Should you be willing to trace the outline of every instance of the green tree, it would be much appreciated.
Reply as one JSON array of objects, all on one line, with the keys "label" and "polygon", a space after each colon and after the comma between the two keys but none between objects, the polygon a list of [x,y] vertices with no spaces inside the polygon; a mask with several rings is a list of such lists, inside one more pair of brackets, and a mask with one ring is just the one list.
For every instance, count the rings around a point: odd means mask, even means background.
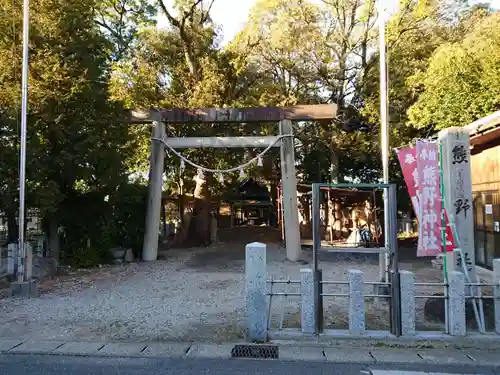
[{"label": "green tree", "polygon": [[[401,1],[398,12],[390,19],[387,25],[387,32],[389,83],[390,147],[408,146],[415,138],[426,138],[434,132],[434,127],[429,122],[417,128],[410,123],[409,110],[419,99],[420,91],[416,90],[419,80],[416,75],[420,72],[425,72],[431,63],[431,59],[436,50],[445,44],[454,43],[462,39],[476,22],[484,16],[482,8],[470,8],[465,6],[463,1],[454,1],[445,3],[433,0],[415,2],[411,1]],[[371,57],[371,64],[361,91],[363,103],[362,112],[370,124],[379,124],[379,75],[378,52]],[[391,152],[391,180],[400,182],[400,186],[404,186],[401,170],[395,154]],[[400,203],[405,201],[410,208],[406,191],[401,189]]]},{"label": "green tree", "polygon": [[[222,107],[245,102],[247,90],[253,77],[247,74],[244,66],[239,65],[234,53],[220,50],[217,44],[218,27],[212,21],[209,14],[212,2],[196,1],[175,1],[173,9],[167,7],[165,3],[159,1],[158,5],[161,13],[168,19],[170,28],[160,31],[150,28],[142,31],[135,43],[133,56],[116,63],[113,70],[111,90],[112,97],[120,101],[129,107],[176,107],[180,108],[199,107]],[[179,160],[170,154],[165,167],[168,178],[167,187],[172,193],[180,193],[181,202],[184,193],[194,189],[195,203],[194,219],[185,223],[184,238],[188,238],[194,245],[209,244],[210,199],[213,190],[218,190],[219,183],[213,181],[212,175],[207,175],[205,179],[193,180],[197,172],[189,167],[181,174],[179,170]],[[241,152],[227,152],[210,150],[185,150],[184,155],[202,165],[219,168],[223,168],[241,162]],[[173,136],[205,136],[228,135],[232,130],[236,136],[240,134],[237,129],[229,130],[217,124],[192,124],[184,126],[170,126],[168,132]],[[147,153],[147,147],[143,147],[143,151]]]},{"label": "green tree", "polygon": [[155,24],[154,17],[156,14],[156,9],[148,0],[101,0],[94,3],[94,19],[97,24],[111,43],[109,46],[111,47],[109,58],[114,61],[118,61],[127,56],[133,48],[133,45],[141,30]]},{"label": "green tree", "polygon": [[[27,155],[28,165],[27,171],[28,207],[37,208],[51,230],[52,250],[57,258],[58,249],[55,232],[59,226],[71,227],[72,222],[58,222],[59,218],[73,209],[73,201],[78,194],[89,192],[98,192],[102,199],[126,179],[128,159],[133,156],[134,141],[128,127],[124,126],[122,106],[108,100],[108,54],[110,45],[95,23],[94,16],[95,3],[82,0],[71,0],[63,2],[51,1],[33,1],[30,27],[29,110]],[[6,157],[2,162],[1,173],[11,177],[4,182],[2,189],[14,195],[7,195],[1,199],[15,202],[17,182],[18,166],[13,155],[18,153],[17,134],[20,91],[19,73],[21,65],[21,2],[8,3],[1,22],[2,30],[11,30],[2,35],[0,42],[0,64],[2,71],[0,78],[0,109],[2,113],[2,142],[10,146],[1,152]]]},{"label": "green tree", "polygon": [[436,130],[452,126],[464,126],[475,120],[500,109],[500,89],[497,83],[500,73],[500,41],[498,37],[500,30],[500,13],[496,12],[478,21],[462,41],[442,45],[435,51],[430,60],[427,69],[417,72],[410,80],[414,92],[418,99],[412,106],[408,112],[411,123],[419,128],[431,127]]}]

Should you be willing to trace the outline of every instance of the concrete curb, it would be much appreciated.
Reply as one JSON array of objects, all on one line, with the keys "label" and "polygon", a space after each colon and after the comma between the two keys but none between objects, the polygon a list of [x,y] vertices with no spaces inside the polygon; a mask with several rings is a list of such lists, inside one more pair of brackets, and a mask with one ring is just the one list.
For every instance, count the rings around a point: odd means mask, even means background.
[{"label": "concrete curb", "polygon": [[271,341],[282,345],[287,343],[291,343],[295,345],[364,347],[375,346],[401,348],[444,348],[448,347],[464,349],[496,349],[500,350],[500,336],[494,333],[480,334],[471,333],[464,337],[456,337],[445,335],[441,332],[425,332],[406,337],[396,337],[388,333],[379,331],[366,331],[365,334],[358,336],[351,335],[341,330],[325,330],[325,332],[319,335],[305,335],[295,329],[284,329],[280,331],[274,331],[268,332],[268,337]]},{"label": "concrete curb", "polygon": [[[0,355],[54,355],[63,356],[120,358],[165,359],[231,359],[231,351],[236,343],[215,344],[211,343],[190,343],[162,342],[146,343],[57,341],[28,341],[0,339]],[[369,347],[341,347],[322,345],[306,345],[296,344],[279,345],[279,360],[286,361],[314,361],[338,363],[359,363],[371,365],[384,364],[445,365],[476,366],[500,366],[500,351],[447,349],[416,349]]]}]

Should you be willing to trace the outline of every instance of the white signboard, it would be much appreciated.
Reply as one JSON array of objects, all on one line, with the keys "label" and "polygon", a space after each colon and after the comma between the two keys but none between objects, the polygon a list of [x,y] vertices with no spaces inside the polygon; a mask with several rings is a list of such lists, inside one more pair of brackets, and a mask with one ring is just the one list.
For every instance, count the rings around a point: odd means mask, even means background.
[{"label": "white signboard", "polygon": [[488,215],[492,215],[493,213],[493,209],[492,204],[486,204],[485,207],[485,214]]}]

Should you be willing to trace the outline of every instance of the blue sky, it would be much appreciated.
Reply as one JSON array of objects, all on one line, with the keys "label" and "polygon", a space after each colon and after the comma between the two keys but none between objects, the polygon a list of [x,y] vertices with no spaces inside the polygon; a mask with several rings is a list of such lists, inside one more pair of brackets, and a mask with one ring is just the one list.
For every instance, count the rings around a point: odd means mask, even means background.
[{"label": "blue sky", "polygon": [[[255,4],[256,0],[215,0],[211,14],[215,22],[223,27],[223,45],[232,39],[244,25],[247,19],[250,8]],[[485,1],[490,3],[493,7],[500,10],[500,0]],[[390,3],[390,8],[394,9],[397,3],[397,0],[383,0]],[[164,18],[160,16],[159,23],[160,28],[166,22]],[[470,3],[486,2],[484,1],[471,0]],[[172,0],[166,0],[167,5],[172,3]]]}]

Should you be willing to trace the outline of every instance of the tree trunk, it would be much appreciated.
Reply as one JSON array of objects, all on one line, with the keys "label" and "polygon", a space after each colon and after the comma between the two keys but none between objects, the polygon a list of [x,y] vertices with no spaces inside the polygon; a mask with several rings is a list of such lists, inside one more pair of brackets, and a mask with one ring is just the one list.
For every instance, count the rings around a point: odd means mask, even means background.
[{"label": "tree trunk", "polygon": [[340,239],[342,237],[343,221],[342,207],[338,198],[334,198],[333,206],[334,206],[333,210],[334,220],[334,236],[336,239]]},{"label": "tree trunk", "polygon": [[178,198],[179,220],[180,220],[179,227],[174,239],[170,245],[174,247],[185,244],[186,240],[188,236],[188,232],[190,225],[192,213],[186,212],[186,197],[184,193],[184,185],[182,180],[180,180],[180,185]]},{"label": "tree trunk", "polygon": [[49,217],[44,219],[44,230],[47,240],[47,245],[49,254],[53,258],[56,269],[58,267],[60,259],[60,239],[58,231],[58,223],[56,217]]},{"label": "tree trunk", "polygon": [[17,243],[19,229],[15,211],[13,210],[9,210],[6,212],[7,226],[7,244],[13,243]]},{"label": "tree trunk", "polygon": [[188,240],[191,246],[209,246],[212,241],[211,220],[210,194],[208,189],[209,183],[208,179],[203,173],[199,173],[196,177],[196,186],[194,192],[194,200],[193,214],[190,223],[188,233]]},{"label": "tree trunk", "polygon": [[278,211],[280,207],[278,200],[278,190],[277,186],[275,182],[270,183],[270,195],[271,201],[273,205],[273,210],[271,211],[270,218],[270,226],[275,227],[277,227],[279,223],[278,222],[279,215]]},{"label": "tree trunk", "polygon": [[163,241],[167,241],[168,239],[167,227],[166,210],[166,202],[163,198],[161,201],[161,208],[162,206],[161,214],[161,218],[163,230]]},{"label": "tree trunk", "polygon": [[[329,191],[328,198],[329,203],[328,210],[329,231],[330,237],[330,241],[332,241],[339,238],[339,233],[341,229],[338,212],[339,210],[338,206],[339,206],[337,193],[332,196],[330,189]],[[339,159],[338,155],[333,148],[330,155],[330,184],[337,184],[339,181]],[[335,142],[331,147],[336,147]]]},{"label": "tree trunk", "polygon": [[311,211],[310,207],[311,203],[308,195],[302,201],[303,205],[304,215],[305,224],[308,225],[312,224],[311,223]]}]

